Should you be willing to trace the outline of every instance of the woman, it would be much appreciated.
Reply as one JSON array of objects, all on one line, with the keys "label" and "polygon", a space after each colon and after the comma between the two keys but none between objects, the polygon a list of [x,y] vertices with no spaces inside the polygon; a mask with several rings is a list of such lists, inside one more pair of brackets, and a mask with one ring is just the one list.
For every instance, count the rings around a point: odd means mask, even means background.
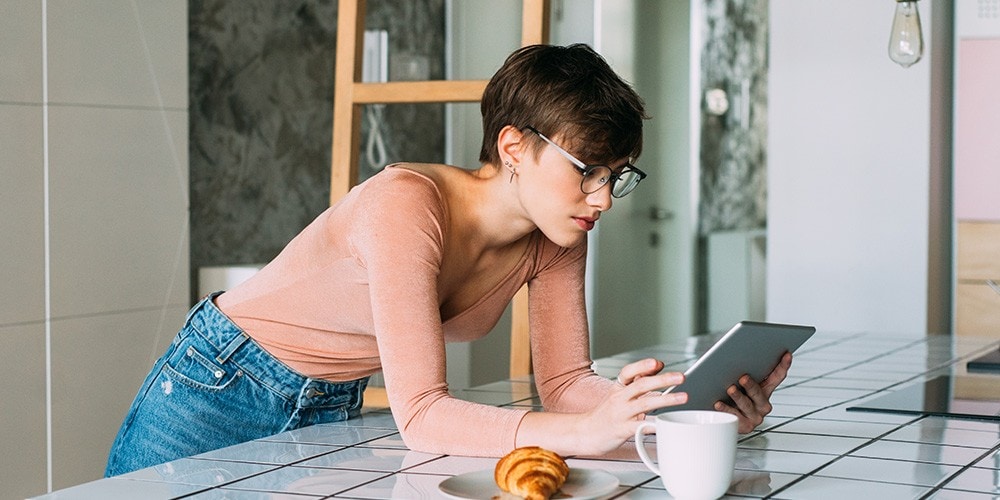
[{"label": "woman", "polygon": [[[627,195],[646,175],[631,163],[641,150],[644,109],[640,98],[589,46],[530,46],[514,52],[489,82],[482,100],[484,138],[477,171],[444,165],[403,163],[391,166],[356,188],[312,222],[267,266],[248,281],[224,293],[211,294],[192,309],[185,326],[146,379],[113,445],[106,474],[113,475],[310,424],[342,420],[358,415],[367,378],[381,369],[395,420],[408,448],[427,452],[499,457],[519,445],[539,445],[565,455],[605,453],[620,446],[650,410],[685,402],[686,394],[655,392],[683,381],[681,373],[659,373],[664,364],[652,358],[625,366],[615,382],[592,373],[584,299],[585,237],[615,198]],[[529,285],[529,312],[534,376],[546,412],[487,406],[455,399],[446,391],[445,342],[479,339],[490,331],[519,287]],[[741,380],[742,390],[731,387],[734,405],[716,407],[739,416],[741,431],[750,432],[770,410],[769,395],[784,378],[792,358],[788,354],[766,381]]]}]

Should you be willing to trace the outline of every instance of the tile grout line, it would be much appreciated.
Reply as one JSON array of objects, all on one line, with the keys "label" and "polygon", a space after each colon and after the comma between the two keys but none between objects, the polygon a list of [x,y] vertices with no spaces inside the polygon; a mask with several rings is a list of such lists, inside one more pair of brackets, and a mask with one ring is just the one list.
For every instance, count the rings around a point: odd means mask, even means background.
[{"label": "tile grout line", "polygon": [[[918,423],[922,420],[929,419],[931,414],[910,415],[905,422],[877,422],[885,425],[890,429],[872,437],[856,436],[862,438],[861,443],[842,453],[827,453],[825,463],[795,477],[788,483],[758,498],[772,499],[810,477],[824,478],[829,477],[851,481],[874,484],[906,485],[921,488],[925,493],[915,493],[921,500],[929,498],[943,489],[961,474],[1000,449],[1000,444],[995,444],[989,449],[974,447],[984,453],[970,460],[964,466],[953,464],[954,472],[933,484],[913,485],[886,480],[817,475],[822,471],[845,459],[861,458],[880,459],[876,456],[869,457],[854,455],[861,450],[882,442],[890,441],[887,437],[893,433]],[[939,362],[922,373],[911,375],[909,371],[893,374],[908,377],[903,380],[877,390],[865,389],[868,393],[861,396],[847,397],[837,403],[816,405],[814,410],[808,410],[809,405],[799,405],[805,412],[745,437],[741,441],[772,432],[782,433],[786,425],[808,419],[823,411],[835,408],[882,393],[947,367],[957,365],[972,354],[953,358],[947,362]],[[302,462],[350,448],[359,447],[381,438],[372,438],[367,440],[292,462],[276,465],[265,471],[176,497],[185,498],[204,493],[213,489],[222,489],[249,478],[290,467],[301,466]],[[440,455],[418,464],[392,471],[364,469],[369,472],[377,473],[378,477],[359,482],[322,498],[331,498],[337,495],[343,495],[354,489],[387,479],[412,470],[420,465],[437,461],[449,455]],[[848,367],[857,368],[887,356],[907,350],[916,344],[911,343],[854,363],[847,362]],[[636,490],[657,480],[656,476],[612,494],[607,498],[621,498]],[[538,396],[531,396],[500,406],[509,406],[533,399]],[[832,371],[807,379],[812,380],[823,379],[836,371]],[[812,453],[808,451],[800,451],[787,450],[792,453]],[[508,391],[483,391],[502,394]],[[807,432],[793,432],[797,434],[819,434]],[[832,346],[838,344],[834,342],[823,345]],[[326,469],[339,469],[335,467],[324,467]],[[235,462],[246,462],[241,460],[231,460]],[[423,474],[418,471],[410,474]],[[740,498],[744,495],[733,495]]]},{"label": "tile grout line", "polygon": [[[843,454],[837,456],[832,460],[815,469],[804,474],[780,488],[769,493],[764,499],[771,498],[810,477],[822,469],[852,453],[879,441],[885,436],[927,417],[925,414],[905,423],[899,424],[891,430],[877,436]],[[762,435],[819,412],[851,402],[866,398],[917,378],[942,367],[939,366],[865,395],[845,400],[838,403],[825,406],[780,423],[740,440],[740,442]],[[856,367],[916,345],[919,341],[914,341],[900,347],[873,357],[847,365],[839,370]],[[836,372],[832,371],[801,381],[797,385],[813,380],[818,380]],[[845,341],[835,342],[827,345],[836,345]],[[853,339],[861,335],[849,337]]]},{"label": "tile grout line", "polygon": [[[448,456],[449,455],[440,455],[427,461],[394,471],[387,472],[383,471],[371,471],[374,472],[382,472],[386,474],[361,483],[355,484],[347,488],[328,495],[321,498],[332,498],[350,491],[396,475],[425,464],[440,460]],[[425,474],[431,476],[440,476],[440,474]],[[417,475],[421,473],[413,473]]]},{"label": "tile grout line", "polygon": [[[387,435],[369,439],[352,445],[335,445],[336,449],[325,452],[293,461],[280,464],[271,464],[242,460],[228,460],[213,458],[202,458],[188,457],[194,460],[212,460],[236,463],[254,463],[273,467],[265,470],[232,480],[224,483],[208,486],[202,489],[190,492],[179,496],[171,497],[171,500],[176,500],[186,498],[213,490],[217,489],[221,489],[248,479],[279,470],[293,467],[297,464],[320,457],[357,447],[362,444],[369,443],[393,435],[392,433]],[[382,476],[363,484],[367,484],[373,481],[383,479],[389,476]],[[335,495],[348,490],[343,490],[327,496]],[[359,484],[347,489],[362,486]],[[389,472],[388,475],[393,475],[395,472]],[[277,443],[281,443],[281,441],[273,441]],[[385,472],[383,471],[371,471],[374,472]],[[397,430],[394,434],[398,434]]]},{"label": "tile grout line", "polygon": [[855,452],[880,441],[884,437],[905,427],[927,417],[923,416],[905,423],[898,424],[892,429],[870,439],[864,443],[857,446],[839,455],[832,455],[833,459],[800,476],[781,487],[767,494],[763,499],[769,499],[773,498],[780,493],[805,480],[814,476],[818,472],[836,462],[850,455]]},{"label": "tile grout line", "polygon": [[34,107],[98,109],[113,110],[150,111],[154,111],[163,113],[168,112],[176,112],[185,113],[191,111],[187,108],[172,106],[149,106],[129,104],[109,104],[78,102],[48,102],[38,103],[27,101],[10,101],[0,99],[0,105]]},{"label": "tile grout line", "polygon": [[[927,417],[923,415],[899,424],[895,424],[895,427],[840,455],[831,455],[832,459],[824,464],[802,475],[785,485],[767,494],[764,499],[772,498],[779,493],[808,478],[829,465],[861,449],[879,441],[885,436]],[[911,377],[886,387],[861,396],[847,399],[834,404],[827,405],[794,417],[758,432],[752,433],[737,442],[741,443],[773,431],[791,423],[818,413],[856,400],[863,399],[910,381],[940,367],[936,367],[925,372]],[[850,368],[860,366],[884,357],[890,354],[902,351],[922,342],[924,340],[914,340],[889,351],[849,364],[845,367],[805,379],[789,387],[800,385],[810,381],[822,379],[831,374]],[[843,339],[828,342],[809,351],[818,351],[823,348],[840,344],[863,337],[866,334],[856,334]]]},{"label": "tile grout line", "polygon": [[[899,382],[890,385],[884,388],[872,391],[866,394],[842,400],[838,402],[817,408],[811,411],[790,418],[786,421],[778,423],[768,428],[751,434],[739,440],[738,442],[743,442],[755,437],[775,430],[802,419],[806,419],[810,416],[836,407],[867,398],[896,386],[910,381],[918,377],[926,375],[927,372],[918,374]],[[802,382],[795,384],[796,385],[810,381],[822,379],[834,371],[807,379]],[[841,370],[860,365],[871,361],[881,356],[872,358],[849,365]],[[907,426],[923,417],[918,415],[918,418],[908,421]],[[897,349],[904,349],[908,346]]]},{"label": "tile grout line", "polygon": [[[799,416],[794,419],[803,418],[823,410],[854,401],[862,400],[880,393],[884,393],[921,377],[925,377],[936,371],[956,364],[960,361],[971,356],[967,355],[938,365],[894,383],[877,390],[872,390],[866,394],[845,400],[839,403],[827,406]],[[899,352],[915,345],[920,342],[916,341],[877,356],[853,363],[839,369],[827,372],[801,381],[787,387],[794,387],[807,383],[811,381],[820,380],[839,371],[857,367],[894,353]],[[784,425],[789,422],[785,422],[776,426]]]},{"label": "tile grout line", "polygon": [[[743,438],[738,442],[743,442],[782,427],[791,423],[831,408],[869,397],[906,383],[939,369],[956,364],[957,360],[953,360],[943,363],[926,371],[865,395],[852,398],[805,413]],[[808,478],[837,461],[855,452],[882,440],[886,436],[907,426],[929,417],[925,414],[903,423],[899,424],[895,428],[870,439],[866,442],[840,455],[819,467],[802,475],[789,483],[769,493],[764,498],[769,499]],[[940,489],[945,484],[983,458],[1000,449],[1000,445],[997,445],[944,480],[931,488],[929,492],[920,498],[925,499]],[[867,359],[850,364],[840,370],[856,367],[908,348],[917,345],[920,341],[914,341],[895,349]],[[822,379],[836,371],[832,371],[809,378],[794,385],[799,385],[809,381]],[[825,345],[836,345],[850,339],[846,339],[842,341],[830,343]],[[958,359],[960,360],[969,357],[969,355]],[[853,339],[861,335],[849,337]]]},{"label": "tile grout line", "polygon": [[[0,329],[36,325],[43,325],[48,322],[52,322],[93,318],[103,316],[135,313],[142,312],[160,311],[163,306],[145,306],[141,307],[94,312],[74,314],[62,316],[52,316],[50,310],[46,312],[44,318],[37,320],[32,320],[7,323],[0,323]],[[191,306],[183,303],[170,303],[165,306],[187,309]]]},{"label": "tile grout line", "polygon": [[974,459],[969,463],[961,467],[955,472],[940,481],[932,487],[931,491],[920,497],[920,500],[924,500],[943,489],[946,485],[963,473],[974,467],[975,464],[995,453],[1000,452],[1000,443],[992,447],[979,456]]},{"label": "tile grout line", "polygon": [[53,492],[53,460],[52,361],[51,294],[51,260],[50,165],[49,136],[49,108],[47,22],[48,7],[47,0],[42,0],[41,26],[42,64],[42,121],[43,187],[44,279],[44,308],[45,404],[46,460],[46,488],[48,492]]}]

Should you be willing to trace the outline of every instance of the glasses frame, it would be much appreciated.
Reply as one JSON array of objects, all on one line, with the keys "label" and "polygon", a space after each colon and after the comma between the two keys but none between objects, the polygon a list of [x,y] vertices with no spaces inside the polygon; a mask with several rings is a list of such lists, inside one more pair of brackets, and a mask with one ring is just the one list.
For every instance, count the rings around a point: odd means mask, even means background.
[{"label": "glasses frame", "polygon": [[[631,162],[631,158],[621,167],[617,171],[606,165],[587,165],[540,132],[532,126],[527,126],[526,129],[532,132],[542,139],[564,157],[571,162],[573,166],[583,177],[580,186],[581,191],[585,194],[592,194],[600,190],[606,186],[612,186],[611,191],[612,196],[616,198],[622,198],[630,194],[647,175],[646,173],[634,166]],[[583,187],[590,173],[599,168],[607,169],[610,173],[608,180],[600,184],[598,188],[588,191]],[[622,194],[615,194],[614,186],[623,175],[631,172],[639,176],[632,187]]]}]

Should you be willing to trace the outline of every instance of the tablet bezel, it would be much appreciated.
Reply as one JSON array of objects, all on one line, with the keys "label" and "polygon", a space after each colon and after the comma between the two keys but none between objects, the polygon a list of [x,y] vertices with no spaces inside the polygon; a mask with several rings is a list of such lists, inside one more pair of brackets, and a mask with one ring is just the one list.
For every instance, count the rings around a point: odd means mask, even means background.
[{"label": "tablet bezel", "polygon": [[687,392],[688,400],[685,404],[661,408],[650,414],[684,410],[712,410],[717,401],[731,402],[726,390],[737,382],[743,374],[749,374],[760,383],[776,366],[785,352],[794,352],[815,333],[815,327],[810,326],[749,321],[741,321],[735,325],[697,360],[685,373],[685,380],[682,384],[669,388],[665,392]]}]

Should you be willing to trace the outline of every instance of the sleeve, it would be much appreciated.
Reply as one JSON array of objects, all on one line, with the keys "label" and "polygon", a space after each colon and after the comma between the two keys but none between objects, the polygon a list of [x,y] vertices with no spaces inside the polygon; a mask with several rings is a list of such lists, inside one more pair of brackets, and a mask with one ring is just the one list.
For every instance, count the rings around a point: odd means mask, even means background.
[{"label": "sleeve", "polygon": [[359,199],[359,213],[352,228],[354,253],[368,272],[374,327],[390,405],[402,438],[409,448],[424,452],[482,456],[501,456],[514,447],[517,428],[526,411],[499,408],[460,400],[450,396],[447,388],[445,343],[439,309],[437,281],[442,255],[446,215],[439,193],[430,180],[413,173],[395,173],[368,187]]},{"label": "sleeve", "polygon": [[544,253],[555,253],[529,283],[529,316],[533,366],[536,386],[546,411],[576,413],[590,411],[615,386],[613,382],[593,372],[584,291],[585,283],[586,243],[570,249],[549,250]]}]

